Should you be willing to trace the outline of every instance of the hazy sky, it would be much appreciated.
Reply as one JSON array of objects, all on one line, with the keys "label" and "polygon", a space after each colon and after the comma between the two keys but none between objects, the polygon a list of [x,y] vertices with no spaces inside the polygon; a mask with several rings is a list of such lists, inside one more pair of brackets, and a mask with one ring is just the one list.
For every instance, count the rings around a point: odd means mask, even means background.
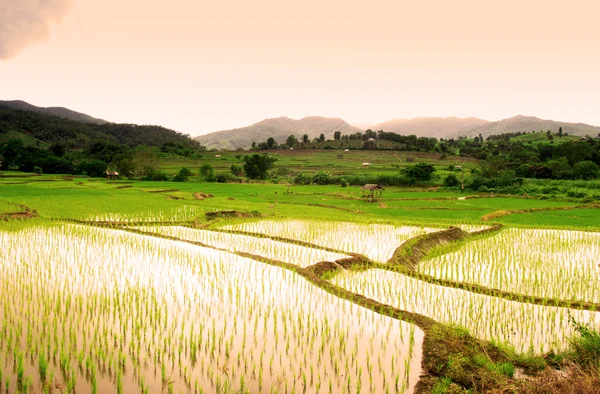
[{"label": "hazy sky", "polygon": [[315,115],[340,117],[352,123],[365,123],[420,116],[475,116],[493,121],[519,114],[600,125],[600,0],[506,0],[372,1],[336,0],[262,0],[242,1],[166,0],[0,0],[0,99],[21,99],[40,106],[63,106],[111,121],[162,125],[193,135],[247,125],[269,117],[287,116],[294,118]]}]

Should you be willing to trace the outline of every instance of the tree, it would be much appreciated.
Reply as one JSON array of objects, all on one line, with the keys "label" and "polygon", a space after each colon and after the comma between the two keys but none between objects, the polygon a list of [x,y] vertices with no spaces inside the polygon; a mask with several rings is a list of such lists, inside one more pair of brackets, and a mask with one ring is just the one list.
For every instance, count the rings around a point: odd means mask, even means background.
[{"label": "tree", "polygon": [[562,127],[559,127],[558,135],[560,139],[561,137],[562,139],[563,134],[563,130]]},{"label": "tree", "polygon": [[179,182],[183,182],[187,180],[192,175],[192,171],[185,167],[182,167],[178,173],[173,179],[173,181]]},{"label": "tree", "polygon": [[267,144],[268,149],[272,149],[276,147],[278,145],[273,137],[269,137],[266,142]]},{"label": "tree", "polygon": [[576,179],[581,179],[588,180],[597,178],[599,173],[600,169],[597,164],[591,161],[583,161],[576,163],[573,167],[573,174]]},{"label": "tree", "polygon": [[432,164],[424,163],[417,163],[419,164],[409,166],[404,168],[401,172],[408,177],[411,181],[413,183],[431,180],[435,172],[435,168]]},{"label": "tree", "polygon": [[67,150],[66,146],[62,143],[53,143],[49,148],[49,149],[55,156],[60,157],[64,156],[67,152]]},{"label": "tree", "polygon": [[552,177],[556,179],[568,179],[572,178],[572,169],[566,157],[560,157],[560,158],[548,161],[545,166],[551,169],[552,173]]},{"label": "tree", "polygon": [[232,164],[230,168],[232,174],[236,176],[242,176],[244,171],[242,165]]},{"label": "tree", "polygon": [[326,141],[325,140],[325,137],[323,133],[321,133],[319,137],[319,141],[322,142]]},{"label": "tree", "polygon": [[159,163],[159,151],[157,147],[138,146],[132,150],[132,157],[133,173],[138,176],[142,177],[151,172],[155,170]]},{"label": "tree", "polygon": [[286,144],[287,146],[291,148],[298,144],[298,140],[297,140],[296,136],[292,135],[290,135],[287,137]]},{"label": "tree", "polygon": [[267,155],[253,154],[244,156],[244,171],[247,177],[251,179],[266,179],[268,171],[278,159]]},{"label": "tree", "polygon": [[445,178],[444,183],[444,185],[447,187],[455,187],[459,185],[460,183],[459,179],[458,178],[455,174],[450,174]]},{"label": "tree", "polygon": [[304,134],[302,137],[302,142],[306,144],[307,143],[309,142],[309,138],[308,134]]},{"label": "tree", "polygon": [[340,140],[341,138],[341,132],[339,131],[335,131],[334,134],[334,140]]},{"label": "tree", "polygon": [[330,183],[331,181],[331,174],[328,172],[323,171],[319,171],[318,173],[313,176],[312,182],[316,184],[322,185],[326,185]]},{"label": "tree", "polygon": [[131,150],[128,151],[115,157],[113,164],[122,175],[129,176],[133,175],[136,176],[143,177],[155,171],[159,161],[159,148],[140,145]]},{"label": "tree", "polygon": [[84,162],[79,165],[79,169],[81,172],[85,172],[88,176],[93,177],[104,177],[106,171],[108,167],[107,163],[101,160],[97,160],[88,161]]},{"label": "tree", "polygon": [[200,176],[205,179],[205,180],[210,181],[214,179],[214,169],[210,164],[206,163],[200,167],[199,172]]}]

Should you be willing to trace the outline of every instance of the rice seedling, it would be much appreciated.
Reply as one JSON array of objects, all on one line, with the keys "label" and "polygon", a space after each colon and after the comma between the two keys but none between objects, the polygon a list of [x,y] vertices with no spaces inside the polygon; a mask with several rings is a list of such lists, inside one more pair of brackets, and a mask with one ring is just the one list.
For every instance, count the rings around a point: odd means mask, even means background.
[{"label": "rice seedling", "polygon": [[444,279],[478,284],[505,291],[540,297],[600,303],[600,286],[597,285],[600,268],[597,261],[600,254],[600,233],[575,231],[535,229],[506,229],[495,236],[463,244],[459,250],[423,262],[418,269],[423,273]]},{"label": "rice seedling", "polygon": [[282,220],[262,220],[264,221],[250,222],[224,226],[223,229],[257,233],[294,239],[350,253],[358,253],[378,262],[387,262],[399,246],[407,240],[417,235],[437,231],[440,229],[412,227],[407,226],[397,227],[391,225],[373,224],[364,224],[341,222]]},{"label": "rice seedling", "polygon": [[322,261],[333,261],[350,257],[350,256],[283,242],[276,241],[266,238],[260,238],[252,236],[226,233],[204,230],[199,230],[176,226],[163,226],[159,227],[136,227],[136,229],[174,237],[232,251],[243,252],[289,263],[302,267],[306,267]]},{"label": "rice seedling", "polygon": [[43,381],[58,381],[70,392],[190,392],[193,384],[195,392],[256,392],[302,392],[328,391],[339,393],[366,390],[381,391],[399,375],[400,389],[410,392],[419,377],[423,332],[408,323],[386,317],[343,300],[316,287],[293,272],[221,251],[122,231],[65,225],[47,228],[40,227],[11,232],[0,232],[0,244],[4,252],[0,257],[0,337],[0,368],[7,392],[15,392],[18,387],[39,387]]},{"label": "rice seedling", "polygon": [[84,219],[88,221],[103,222],[135,223],[140,222],[162,222],[173,221],[173,222],[189,220],[197,216],[202,213],[202,210],[198,207],[191,205],[182,205],[184,206],[171,208],[165,211],[155,211],[140,212],[133,214],[103,213],[99,214],[89,215]]},{"label": "rice seedling", "polygon": [[463,290],[431,284],[397,273],[379,269],[373,269],[362,272],[349,272],[338,275],[332,279],[333,283],[351,291],[404,310],[421,314],[443,323],[464,327],[476,337],[510,344],[519,352],[543,353],[552,349],[558,350],[566,348],[568,338],[574,334],[574,330],[568,319],[569,312],[577,320],[595,327],[600,327],[600,313],[596,312],[531,304],[478,294]]}]

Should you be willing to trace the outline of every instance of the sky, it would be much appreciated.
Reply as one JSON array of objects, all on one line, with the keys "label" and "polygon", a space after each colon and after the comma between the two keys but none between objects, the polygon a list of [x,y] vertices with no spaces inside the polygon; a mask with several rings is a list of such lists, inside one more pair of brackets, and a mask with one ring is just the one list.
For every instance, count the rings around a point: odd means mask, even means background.
[{"label": "sky", "polygon": [[503,0],[422,0],[418,1],[292,0],[215,1],[195,0],[0,0],[0,100],[20,99],[39,106],[62,106],[114,122],[162,125],[195,136],[219,130],[246,126],[266,118],[285,116],[297,119],[316,115],[342,118],[352,124],[368,125],[392,119],[431,116],[477,117],[494,121],[520,114],[555,120],[600,125],[600,2],[596,0]]}]

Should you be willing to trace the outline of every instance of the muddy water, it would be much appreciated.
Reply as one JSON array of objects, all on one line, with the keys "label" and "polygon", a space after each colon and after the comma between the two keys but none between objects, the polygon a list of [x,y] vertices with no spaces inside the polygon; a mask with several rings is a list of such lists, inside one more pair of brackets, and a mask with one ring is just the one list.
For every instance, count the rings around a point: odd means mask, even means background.
[{"label": "muddy water", "polygon": [[518,351],[542,353],[552,349],[563,349],[567,344],[568,338],[576,333],[569,321],[569,313],[579,322],[600,328],[600,313],[595,312],[537,305],[518,302],[474,293],[458,289],[434,285],[393,272],[377,269],[373,269],[364,272],[339,274],[332,279],[333,283],[348,290],[404,310],[421,314],[443,323],[458,325],[466,328],[476,337],[489,340],[496,340],[513,345]]},{"label": "muddy water", "polygon": [[[9,377],[9,392],[16,391],[17,374],[13,367],[15,350],[22,352],[25,360],[25,375],[39,391],[41,385],[38,370],[40,354],[49,355],[55,383],[65,386],[74,375],[76,392],[116,393],[119,385],[123,392],[235,392],[239,390],[251,392],[410,392],[419,378],[423,332],[410,324],[382,316],[326,293],[291,272],[226,253],[185,244],[115,231],[66,226],[61,228],[30,230],[19,233],[0,233],[0,244],[4,252],[0,257],[0,364],[4,382]],[[64,377],[59,366],[66,361],[68,372]],[[95,370],[96,384],[92,383],[89,370]]]}]

